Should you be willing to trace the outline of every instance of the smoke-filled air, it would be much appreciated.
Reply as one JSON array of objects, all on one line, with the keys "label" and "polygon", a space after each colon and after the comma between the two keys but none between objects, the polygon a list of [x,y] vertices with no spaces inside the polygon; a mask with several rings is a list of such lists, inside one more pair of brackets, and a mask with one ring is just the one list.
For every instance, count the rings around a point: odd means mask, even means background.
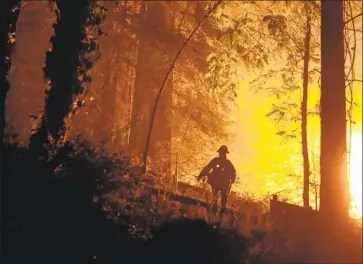
[{"label": "smoke-filled air", "polygon": [[1,225],[1,259],[7,263],[138,263],[259,264],[298,263],[362,263],[362,257],[362,19],[362,2],[352,0],[286,1],[149,1],[50,0],[46,1],[1,0],[0,5],[1,34],[0,55],[0,117]]}]

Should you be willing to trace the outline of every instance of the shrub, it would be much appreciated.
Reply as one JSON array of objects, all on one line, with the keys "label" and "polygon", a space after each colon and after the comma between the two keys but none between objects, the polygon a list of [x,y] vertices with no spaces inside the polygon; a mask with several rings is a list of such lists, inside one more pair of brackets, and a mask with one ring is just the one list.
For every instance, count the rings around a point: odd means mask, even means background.
[{"label": "shrub", "polygon": [[54,164],[40,163],[25,150],[9,142],[5,144],[4,157],[4,186],[7,191],[4,196],[5,221],[8,223],[4,233],[4,242],[7,246],[3,251],[4,260],[19,262],[30,261],[38,262],[65,261],[88,262],[95,258],[101,262],[126,260],[132,257],[133,245],[127,238],[127,229],[107,219],[101,203],[94,203],[95,198],[113,188],[108,180],[108,169],[114,166],[112,160],[94,152],[87,143],[78,138],[74,142],[70,142],[56,152],[52,162],[57,161],[56,169],[52,170]]}]

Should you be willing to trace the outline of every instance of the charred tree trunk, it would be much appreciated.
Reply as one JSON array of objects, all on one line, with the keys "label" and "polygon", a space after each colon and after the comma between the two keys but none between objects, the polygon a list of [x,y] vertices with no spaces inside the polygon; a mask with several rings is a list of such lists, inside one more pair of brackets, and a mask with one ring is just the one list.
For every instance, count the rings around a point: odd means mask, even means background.
[{"label": "charred tree trunk", "polygon": [[303,80],[303,93],[301,105],[301,116],[302,120],[301,125],[302,150],[303,160],[303,173],[304,177],[303,192],[303,199],[304,207],[309,207],[309,199],[310,169],[308,148],[307,127],[307,113],[308,91],[309,66],[310,52],[311,25],[311,18],[310,14],[307,14],[306,29],[306,34],[304,44],[304,57]]},{"label": "charred tree trunk", "polygon": [[345,75],[344,72],[344,40],[343,1],[329,0],[322,1],[321,14],[321,60],[321,96],[320,100],[321,112],[321,149],[320,158],[321,176],[320,199],[320,209],[326,217],[332,220],[342,220],[348,218],[349,204],[349,199],[347,179],[347,172],[346,119]]}]

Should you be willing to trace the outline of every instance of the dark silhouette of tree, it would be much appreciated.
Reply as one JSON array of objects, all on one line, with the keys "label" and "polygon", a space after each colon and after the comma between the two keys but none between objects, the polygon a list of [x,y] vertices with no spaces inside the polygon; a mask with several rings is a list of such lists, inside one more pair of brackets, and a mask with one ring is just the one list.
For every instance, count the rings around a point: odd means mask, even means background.
[{"label": "dark silhouette of tree", "polygon": [[40,155],[44,155],[43,144],[53,142],[58,143],[64,141],[65,134],[70,126],[70,120],[78,108],[83,106],[86,84],[91,81],[89,71],[92,66],[98,50],[98,46],[96,40],[97,36],[101,34],[98,27],[102,20],[105,12],[104,8],[96,2],[85,0],[75,2],[68,0],[54,0],[56,19],[54,26],[54,36],[51,37],[52,49],[46,53],[46,65],[44,69],[44,76],[50,87],[46,92],[46,98],[44,110],[39,126],[38,132],[31,137],[30,144],[30,149],[34,150],[38,149]]},{"label": "dark silhouette of tree", "polygon": [[[15,35],[16,23],[19,15],[20,9],[20,0],[15,0],[11,1],[1,1],[0,6],[0,25],[1,23],[0,32],[0,36],[1,40],[0,45],[0,111],[0,185],[2,195],[4,189],[3,182],[3,143],[5,124],[5,105],[8,91],[10,86],[8,80],[8,72],[10,68],[11,64],[11,56],[16,36]],[[3,209],[3,200],[1,194],[0,204]],[[3,225],[2,220],[0,222],[1,228]],[[1,214],[3,217],[2,208],[1,210]],[[0,248],[0,256],[2,252]],[[2,240],[0,243],[2,244]]]},{"label": "dark silhouette of tree", "polygon": [[349,201],[347,179],[347,145],[346,147],[347,132],[345,83],[344,62],[344,31],[343,8],[343,1],[322,1],[321,10],[321,94],[320,102],[321,132],[321,143],[320,166],[321,175],[320,198],[320,210],[331,220],[337,220],[338,222],[348,217]]}]

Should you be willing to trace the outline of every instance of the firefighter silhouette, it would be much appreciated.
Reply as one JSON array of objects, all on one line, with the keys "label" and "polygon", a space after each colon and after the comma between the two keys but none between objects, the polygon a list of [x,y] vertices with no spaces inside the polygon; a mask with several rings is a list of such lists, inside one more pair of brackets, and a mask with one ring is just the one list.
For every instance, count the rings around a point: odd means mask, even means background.
[{"label": "firefighter silhouette", "polygon": [[227,159],[227,155],[229,152],[227,146],[223,145],[218,149],[219,156],[212,159],[208,164],[201,172],[198,177],[198,181],[203,180],[207,178],[207,182],[211,185],[212,189],[213,205],[214,210],[217,208],[218,197],[219,191],[221,195],[221,203],[222,211],[225,211],[228,197],[230,192],[231,186],[235,181],[236,177],[236,171],[233,165],[229,159]]}]

